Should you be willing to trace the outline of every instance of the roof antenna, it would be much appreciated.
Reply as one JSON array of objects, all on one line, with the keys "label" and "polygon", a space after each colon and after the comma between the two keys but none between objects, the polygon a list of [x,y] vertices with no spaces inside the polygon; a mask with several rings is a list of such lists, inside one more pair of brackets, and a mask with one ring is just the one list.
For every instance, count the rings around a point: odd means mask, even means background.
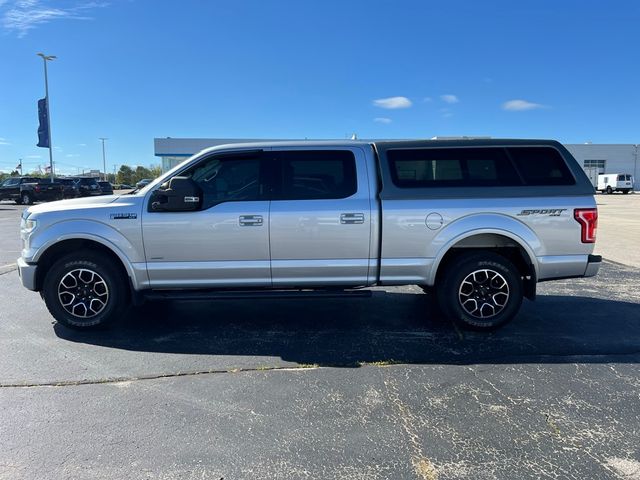
[{"label": "roof antenna", "polygon": [[353,133],[351,137],[351,140],[357,140],[358,138],[356,133]]}]

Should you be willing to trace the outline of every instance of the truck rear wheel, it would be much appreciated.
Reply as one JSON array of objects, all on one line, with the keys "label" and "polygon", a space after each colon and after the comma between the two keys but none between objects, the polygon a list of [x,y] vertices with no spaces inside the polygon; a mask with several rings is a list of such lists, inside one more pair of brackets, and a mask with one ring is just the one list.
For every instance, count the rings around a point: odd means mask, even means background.
[{"label": "truck rear wheel", "polygon": [[522,278],[516,267],[507,258],[491,252],[464,254],[448,265],[437,288],[438,303],[443,313],[450,319],[463,327],[475,330],[493,330],[512,320],[519,311],[523,297]]},{"label": "truck rear wheel", "polygon": [[67,255],[54,263],[46,274],[43,285],[42,295],[49,311],[58,322],[70,328],[83,330],[103,327],[119,319],[124,313],[128,304],[128,294],[123,276],[110,259],[97,253],[86,251]]},{"label": "truck rear wheel", "polygon": [[26,192],[24,192],[21,194],[20,201],[21,199],[21,204],[26,205],[30,205],[34,202],[32,202],[32,198],[30,194]]}]

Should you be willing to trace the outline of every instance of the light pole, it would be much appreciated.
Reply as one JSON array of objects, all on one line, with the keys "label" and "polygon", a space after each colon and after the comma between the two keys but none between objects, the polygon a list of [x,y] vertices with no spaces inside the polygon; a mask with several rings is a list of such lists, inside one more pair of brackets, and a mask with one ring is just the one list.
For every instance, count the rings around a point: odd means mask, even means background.
[{"label": "light pole", "polygon": [[105,148],[105,141],[109,138],[105,138],[101,137],[98,139],[101,140],[102,144],[103,167],[104,179],[104,181],[107,181],[106,163]]},{"label": "light pole", "polygon": [[50,168],[50,176],[52,183],[54,178],[53,162],[51,134],[50,110],[49,103],[48,83],[47,66],[47,62],[56,59],[57,57],[53,55],[46,55],[42,53],[37,53],[38,56],[42,57],[44,65],[45,87],[45,93],[47,116],[47,122],[49,146]]}]

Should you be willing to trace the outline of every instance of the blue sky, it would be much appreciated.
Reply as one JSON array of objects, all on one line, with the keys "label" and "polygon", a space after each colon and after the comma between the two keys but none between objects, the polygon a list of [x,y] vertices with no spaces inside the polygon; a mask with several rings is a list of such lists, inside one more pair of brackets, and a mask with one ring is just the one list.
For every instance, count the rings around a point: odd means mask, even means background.
[{"label": "blue sky", "polygon": [[0,0],[0,170],[9,170],[23,157],[26,170],[48,162],[48,151],[37,147],[37,99],[44,96],[41,51],[59,57],[49,65],[54,156],[60,172],[69,173],[102,165],[99,137],[107,137],[108,171],[116,164],[147,165],[158,162],[153,155],[153,137],[345,138],[355,132],[361,138],[429,138],[434,136],[471,135],[554,138],[566,143],[640,143],[640,73],[639,48],[640,2],[634,1],[342,1],[325,0],[269,1],[159,1],[145,0],[90,2],[47,0]]}]

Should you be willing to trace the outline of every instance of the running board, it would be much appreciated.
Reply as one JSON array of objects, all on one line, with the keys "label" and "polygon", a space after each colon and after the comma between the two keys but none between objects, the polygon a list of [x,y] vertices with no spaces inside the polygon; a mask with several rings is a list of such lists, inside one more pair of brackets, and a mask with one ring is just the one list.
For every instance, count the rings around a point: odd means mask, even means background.
[{"label": "running board", "polygon": [[233,290],[214,290],[210,291],[202,290],[154,290],[144,293],[145,299],[152,300],[211,300],[228,299],[232,300],[245,299],[259,299],[263,298],[280,299],[311,298],[367,298],[372,296],[372,290],[247,290],[243,291]]}]

